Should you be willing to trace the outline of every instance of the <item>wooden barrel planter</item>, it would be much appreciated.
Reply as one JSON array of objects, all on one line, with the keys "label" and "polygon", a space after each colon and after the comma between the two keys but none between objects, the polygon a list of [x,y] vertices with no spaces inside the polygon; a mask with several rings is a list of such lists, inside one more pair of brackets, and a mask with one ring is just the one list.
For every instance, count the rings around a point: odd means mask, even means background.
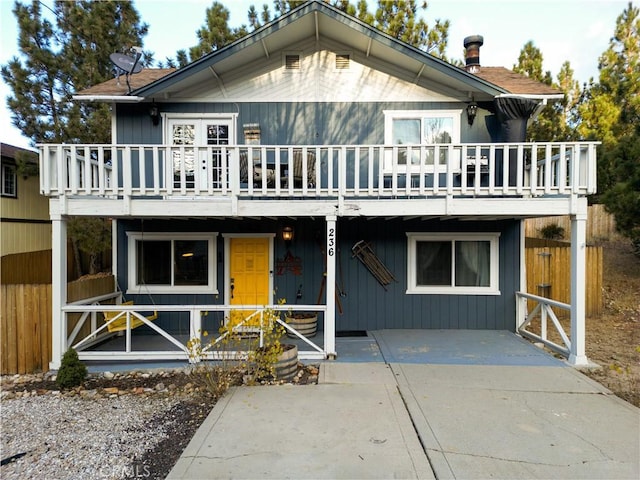
[{"label": "wooden barrel planter", "polygon": [[298,350],[296,345],[287,344],[283,344],[283,352],[278,357],[275,367],[276,380],[292,381],[297,373],[298,359]]},{"label": "wooden barrel planter", "polygon": [[[317,329],[317,313],[313,312],[301,312],[297,313],[294,313],[290,315],[285,315],[285,322],[305,337],[312,337],[316,335]],[[287,335],[291,338],[296,338],[297,336],[287,330]]]}]

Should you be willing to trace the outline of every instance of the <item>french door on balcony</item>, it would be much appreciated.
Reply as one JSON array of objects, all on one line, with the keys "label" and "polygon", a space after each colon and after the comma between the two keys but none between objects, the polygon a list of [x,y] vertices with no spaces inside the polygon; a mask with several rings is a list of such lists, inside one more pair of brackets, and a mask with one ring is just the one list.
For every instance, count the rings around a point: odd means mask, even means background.
[{"label": "french door on balcony", "polygon": [[[197,181],[199,189],[203,190],[208,189],[210,185],[214,188],[221,188],[223,179],[222,168],[224,160],[221,149],[214,146],[228,145],[235,142],[234,121],[231,117],[225,118],[169,118],[167,123],[168,127],[168,139],[170,144],[182,148],[177,148],[172,151],[172,179],[174,188],[194,188]],[[201,147],[210,146],[214,147],[210,149],[200,148],[187,148],[191,146]]]}]

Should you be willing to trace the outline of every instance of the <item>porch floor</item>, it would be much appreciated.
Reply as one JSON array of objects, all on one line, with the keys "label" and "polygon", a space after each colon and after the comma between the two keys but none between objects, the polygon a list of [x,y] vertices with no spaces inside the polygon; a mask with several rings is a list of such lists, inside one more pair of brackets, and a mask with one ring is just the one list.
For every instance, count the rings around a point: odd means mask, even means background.
[{"label": "porch floor", "polygon": [[[470,330],[376,330],[367,332],[365,336],[340,336],[336,338],[337,362],[348,363],[361,363],[370,362],[447,365],[493,365],[516,366],[566,366],[563,362],[510,331]],[[89,372],[112,371],[125,371],[134,369],[179,368],[189,364],[183,361],[124,361],[120,362],[86,361]],[[133,350],[140,351],[166,350],[177,348],[163,339],[153,335],[136,335],[132,342]],[[116,337],[90,349],[94,351],[124,350],[125,337]],[[322,347],[324,331],[319,331],[310,340]],[[301,340],[287,338],[287,342],[296,343],[301,350],[307,350],[311,348]],[[188,338],[185,334],[184,338],[176,336],[180,341],[187,342]]]}]

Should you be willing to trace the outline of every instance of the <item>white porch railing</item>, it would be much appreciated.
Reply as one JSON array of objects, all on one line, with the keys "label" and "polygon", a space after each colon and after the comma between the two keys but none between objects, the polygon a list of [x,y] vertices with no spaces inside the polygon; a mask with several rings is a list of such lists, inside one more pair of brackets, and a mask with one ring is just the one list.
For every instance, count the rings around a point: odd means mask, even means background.
[{"label": "white porch railing", "polygon": [[[535,295],[522,292],[517,292],[516,297],[518,304],[517,330],[520,335],[536,342],[540,342],[552,350],[564,356],[568,359],[571,353],[571,342],[568,336],[553,309],[553,308],[571,311],[571,305]],[[550,319],[563,344],[563,346],[550,340],[548,336],[548,320]],[[527,313],[527,302],[529,299],[537,303],[531,312]],[[538,325],[540,333],[538,334],[527,329],[536,324]]]},{"label": "white porch railing", "polygon": [[[187,344],[188,340],[199,338],[203,348],[202,359],[221,359],[221,354],[215,346],[219,339],[214,339],[210,342],[203,335],[203,318],[211,312],[220,312],[223,318],[227,318],[231,310],[245,310],[255,312],[251,315],[263,316],[266,310],[285,312],[290,310],[291,306],[281,305],[145,305],[101,304],[100,302],[115,299],[120,302],[120,293],[113,293],[70,304],[62,308],[63,318],[62,332],[68,332],[68,314],[81,314],[70,334],[66,336],[65,350],[69,347],[76,349],[81,360],[113,361],[128,360],[192,360],[192,356]],[[144,313],[154,311],[160,315],[170,313],[175,314],[188,313],[188,334],[182,336],[169,333],[155,322],[148,320]],[[110,321],[116,321],[123,317],[126,318],[126,328],[121,332],[125,337],[124,348],[108,350],[103,347],[99,350],[91,348],[117,334],[108,332],[108,323],[104,319],[104,312],[117,312]],[[133,333],[132,322],[135,317],[151,329],[156,340],[161,337],[172,345],[172,350],[163,349],[148,350],[140,339],[151,335],[137,337]],[[306,350],[299,348],[299,359],[325,359],[327,354],[323,346],[317,345],[278,318],[280,324],[310,348]],[[305,311],[326,312],[326,305],[296,305],[296,311]],[[88,319],[90,323],[90,333],[78,341],[78,335]],[[241,355],[248,352],[230,352]],[[325,337],[323,345],[329,344]],[[134,347],[134,339],[139,343]]]},{"label": "white porch railing", "polygon": [[523,196],[586,195],[596,192],[596,142],[563,142],[565,143],[449,144],[402,146],[367,145],[291,146],[182,146],[160,145],[40,145],[41,192],[49,197],[78,196],[108,198],[154,198],[160,200],[169,197],[237,197],[258,196],[262,199],[273,197],[358,198],[448,196]]}]

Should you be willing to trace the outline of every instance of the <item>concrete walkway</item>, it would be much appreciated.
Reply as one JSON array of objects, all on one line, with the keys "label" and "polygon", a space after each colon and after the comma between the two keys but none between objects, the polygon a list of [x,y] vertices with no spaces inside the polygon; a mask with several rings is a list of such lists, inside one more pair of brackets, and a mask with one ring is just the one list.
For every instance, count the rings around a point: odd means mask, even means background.
[{"label": "concrete walkway", "polygon": [[352,479],[361,478],[384,479],[430,479],[434,477],[425,453],[420,444],[389,367],[383,363],[327,363],[322,366],[320,384],[312,386],[267,386],[234,388],[218,402],[198,431],[167,478],[172,479],[216,479],[225,478],[248,479]]},{"label": "concrete walkway", "polygon": [[[512,334],[502,332],[454,335],[424,331],[401,335],[394,331],[379,331],[374,333],[381,350],[374,363],[323,362],[318,386],[239,387],[232,390],[213,409],[170,474],[169,479],[234,478],[390,478],[529,479],[533,478],[640,479],[640,410],[610,394],[605,388]],[[475,347],[462,348],[464,342],[473,342]]]}]

